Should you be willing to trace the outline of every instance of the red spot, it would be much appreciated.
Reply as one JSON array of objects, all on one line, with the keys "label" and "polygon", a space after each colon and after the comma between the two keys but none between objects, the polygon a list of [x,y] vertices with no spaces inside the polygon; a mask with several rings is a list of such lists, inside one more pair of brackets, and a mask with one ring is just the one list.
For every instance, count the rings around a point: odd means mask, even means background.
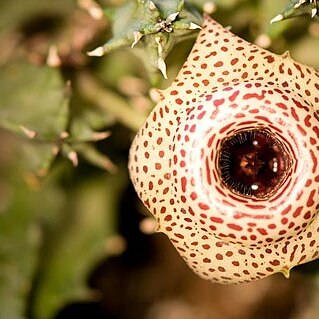
[{"label": "red spot", "polygon": [[220,99],[214,100],[213,104],[215,104],[213,105],[217,107],[221,105],[225,102],[225,99],[224,98]]},{"label": "red spot", "polygon": [[299,121],[299,118],[295,109],[292,107],[291,109],[291,113],[295,120],[298,121]]},{"label": "red spot", "polygon": [[183,100],[182,100],[179,98],[174,101],[179,105],[183,104]]},{"label": "red spot", "polygon": [[267,206],[261,205],[253,205],[247,204],[246,207],[253,209],[259,210],[257,209],[263,209]]},{"label": "red spot", "polygon": [[198,120],[199,118],[199,120],[203,118],[206,113],[206,111],[202,111],[197,117]]},{"label": "red spot", "polygon": [[229,98],[230,101],[233,102],[234,102],[238,95],[239,95],[239,91],[235,91]]},{"label": "red spot", "polygon": [[273,61],[275,60],[273,56],[269,55],[263,58],[268,60],[266,61],[269,63],[275,62]]},{"label": "red spot", "polygon": [[284,209],[281,213],[281,215],[285,215],[286,214],[291,210],[292,206],[290,204],[288,207]]},{"label": "red spot", "polygon": [[306,131],[298,124],[297,123],[297,127],[300,132],[303,136],[306,136]]},{"label": "red spot", "polygon": [[182,177],[181,180],[182,191],[185,192],[186,190],[187,179],[184,177]]},{"label": "red spot", "polygon": [[265,98],[264,93],[264,92],[260,95],[256,94],[258,93],[245,94],[243,97],[244,100],[255,98],[259,100],[261,100]]},{"label": "red spot", "polygon": [[212,185],[211,175],[209,163],[209,159],[206,157],[205,163],[206,167],[206,171],[207,181],[209,185]]},{"label": "red spot", "polygon": [[311,212],[309,211],[307,211],[304,216],[304,219],[307,219],[305,220],[310,219],[311,215]]},{"label": "red spot", "polygon": [[318,139],[319,137],[319,129],[316,125],[314,128],[313,126],[313,131],[314,131]]},{"label": "red spot", "polygon": [[267,235],[268,234],[266,230],[263,228],[257,228],[257,231],[262,235]]},{"label": "red spot", "polygon": [[221,134],[228,130],[228,129],[236,123],[233,122],[231,123],[230,123],[222,128],[221,130],[220,128],[220,132]]},{"label": "red spot", "polygon": [[196,200],[197,198],[197,194],[194,192],[192,192],[190,196],[192,200]]},{"label": "red spot", "polygon": [[223,223],[223,219],[216,217],[210,217],[210,219],[212,222],[219,223]]},{"label": "red spot", "polygon": [[209,206],[203,203],[199,203],[198,205],[200,209],[204,210],[208,210],[209,208]]},{"label": "red spot", "polygon": [[231,60],[231,64],[232,66],[236,64],[239,60],[238,58],[235,58]]},{"label": "red spot", "polygon": [[304,121],[305,125],[308,127],[312,126],[311,125],[310,120],[311,120],[311,116],[309,115],[307,115]]},{"label": "red spot", "polygon": [[210,80],[203,80],[202,83],[206,86],[208,86],[210,82],[208,81]]},{"label": "red spot", "polygon": [[223,66],[223,62],[221,61],[219,61],[215,63],[214,66],[217,67],[222,67]]},{"label": "red spot", "polygon": [[279,260],[274,260],[271,262],[269,263],[272,264],[274,266],[278,266],[280,264]]},{"label": "red spot", "polygon": [[307,201],[307,207],[312,207],[315,203],[313,199],[316,192],[316,190],[312,190]]},{"label": "red spot", "polygon": [[232,229],[237,231],[241,231],[243,228],[241,226],[234,224],[227,224],[228,227]]},{"label": "red spot", "polygon": [[299,216],[303,208],[302,206],[301,206],[297,208],[293,214],[294,219],[295,218]]},{"label": "red spot", "polygon": [[310,152],[312,158],[313,164],[312,173],[315,173],[317,168],[318,162],[316,157],[313,151],[311,149]]}]

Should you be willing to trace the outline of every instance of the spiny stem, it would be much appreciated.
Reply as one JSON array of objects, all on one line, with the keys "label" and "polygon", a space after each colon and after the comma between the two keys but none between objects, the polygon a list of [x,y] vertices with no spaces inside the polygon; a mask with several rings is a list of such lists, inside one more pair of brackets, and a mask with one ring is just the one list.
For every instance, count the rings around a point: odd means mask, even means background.
[{"label": "spiny stem", "polygon": [[127,101],[119,95],[111,91],[102,85],[93,75],[86,71],[77,73],[75,80],[75,84],[78,91],[83,97],[103,110],[112,114],[121,123],[136,133],[140,128],[146,119],[146,115],[135,111]]}]

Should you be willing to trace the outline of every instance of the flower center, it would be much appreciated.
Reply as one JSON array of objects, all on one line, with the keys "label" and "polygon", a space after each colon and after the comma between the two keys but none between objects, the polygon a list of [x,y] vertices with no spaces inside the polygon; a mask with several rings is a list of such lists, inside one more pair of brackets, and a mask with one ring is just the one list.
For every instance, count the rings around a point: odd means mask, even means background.
[{"label": "flower center", "polygon": [[226,138],[222,141],[221,148],[219,152],[219,172],[222,182],[232,191],[239,194],[247,196],[253,196],[259,198],[266,198],[271,196],[282,184],[290,167],[290,158],[282,143],[271,133],[265,129],[254,129],[239,132],[231,136]]}]

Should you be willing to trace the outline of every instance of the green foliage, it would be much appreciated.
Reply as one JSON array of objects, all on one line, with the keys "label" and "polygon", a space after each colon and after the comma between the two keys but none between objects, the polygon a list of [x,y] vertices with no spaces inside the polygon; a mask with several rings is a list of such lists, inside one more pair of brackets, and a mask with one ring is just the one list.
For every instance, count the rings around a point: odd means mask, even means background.
[{"label": "green foliage", "polygon": [[289,3],[284,11],[278,15],[272,20],[273,22],[287,19],[301,15],[308,15],[312,17],[316,16],[317,14],[319,17],[319,2],[316,0],[294,0]]}]

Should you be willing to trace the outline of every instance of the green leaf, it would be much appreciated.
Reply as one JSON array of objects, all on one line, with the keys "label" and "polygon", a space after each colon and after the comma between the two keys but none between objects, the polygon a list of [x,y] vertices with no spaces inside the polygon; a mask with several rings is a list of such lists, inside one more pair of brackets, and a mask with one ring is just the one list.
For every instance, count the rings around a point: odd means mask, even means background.
[{"label": "green leaf", "polygon": [[127,177],[124,168],[118,174],[96,177],[81,184],[67,195],[66,199],[68,203],[60,221],[52,227],[52,222],[48,226],[48,236],[43,251],[41,267],[42,271],[38,279],[38,283],[34,295],[34,317],[40,319],[47,319],[52,318],[56,311],[68,302],[77,299],[88,298],[90,295],[85,283],[88,275],[93,265],[106,256],[105,242],[108,237],[116,234],[116,220],[119,198],[122,188],[127,182]]},{"label": "green leaf", "polygon": [[99,109],[93,105],[84,101],[78,96],[76,95],[72,98],[70,108],[72,112],[71,116],[72,118],[70,125],[69,132],[73,142],[83,141],[90,140],[95,133],[105,129],[115,123],[115,117],[110,113],[103,112]]},{"label": "green leaf", "polygon": [[7,0],[0,0],[0,29],[6,29],[15,28],[27,21],[31,18],[37,15],[39,16],[44,14],[49,15],[60,15],[65,14],[69,12],[75,7],[73,0],[56,0],[52,1],[34,0],[13,0],[15,1]]},{"label": "green leaf", "polygon": [[0,94],[1,98],[0,105],[0,127],[4,128],[29,139],[24,145],[26,152],[30,154],[27,165],[30,169],[39,170],[47,170],[55,155],[52,149],[55,144],[59,142],[60,134],[65,131],[68,123],[69,111],[69,99],[66,94],[65,84],[58,70],[44,66],[38,66],[24,62],[17,62],[4,65],[0,67]]},{"label": "green leaf", "polygon": [[[7,177],[0,186],[1,190],[0,198],[2,205],[0,209],[0,319],[25,319],[27,300],[32,285],[32,281],[35,267],[37,263],[38,251],[41,241],[41,233],[39,225],[38,212],[35,208],[37,203],[41,201],[38,197],[39,193],[29,188],[22,180],[17,163],[13,158],[14,165],[10,166],[1,167],[3,171],[7,174],[6,170],[10,171],[14,170],[13,176]],[[5,174],[0,174],[1,178]]]},{"label": "green leaf", "polygon": [[40,67],[35,65],[24,62],[6,64],[0,68],[0,94],[1,98],[0,105],[0,126],[22,133],[21,127],[24,127],[35,132],[35,133],[47,138],[56,138],[66,127],[68,116],[68,99],[65,93],[65,85],[58,70],[44,66]]}]

